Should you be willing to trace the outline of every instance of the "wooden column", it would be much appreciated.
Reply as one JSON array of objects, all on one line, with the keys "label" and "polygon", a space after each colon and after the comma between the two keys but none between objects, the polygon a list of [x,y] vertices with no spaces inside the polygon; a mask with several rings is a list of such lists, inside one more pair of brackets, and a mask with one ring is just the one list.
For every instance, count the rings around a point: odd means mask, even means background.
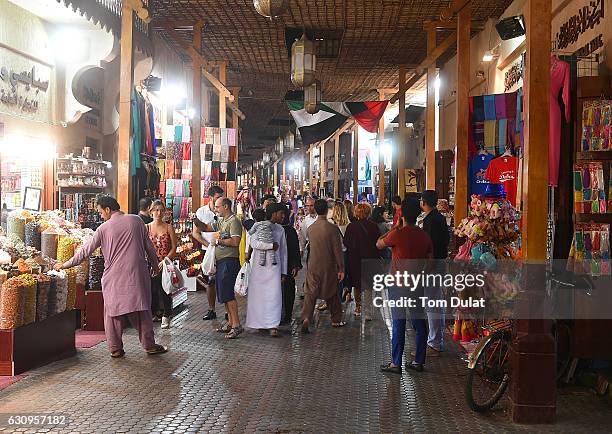
[{"label": "wooden column", "polygon": [[[191,98],[191,107],[194,112],[194,116],[191,120],[192,156],[191,155],[192,171],[192,212],[196,211],[200,208],[202,196],[201,185],[201,160],[200,149],[202,121],[202,69],[200,61],[196,56],[192,59],[193,71],[193,86]],[[202,39],[202,31],[203,23],[199,21],[194,24],[193,32],[193,46],[197,51],[201,51]]]},{"label": "wooden column", "polygon": [[339,194],[339,159],[340,135],[336,135],[335,139],[334,154],[334,177],[333,190],[334,198],[337,198]]},{"label": "wooden column", "polygon": [[[405,92],[400,92],[399,99],[399,136],[397,153],[398,169],[398,195],[403,199],[405,196],[405,180],[406,148],[408,140],[408,130],[406,124],[407,117],[406,112],[406,104]],[[402,65],[399,69],[399,79],[400,85],[406,82],[406,68]]]},{"label": "wooden column", "polygon": [[[378,198],[378,205],[385,205],[385,171],[384,156],[383,147],[385,135],[384,124],[384,115],[380,118],[378,130],[379,144],[379,160],[378,171],[379,175]],[[379,100],[385,100],[385,95],[384,91],[379,91]]]},{"label": "wooden column", "polygon": [[[551,0],[528,0],[525,7],[527,52],[525,78],[525,102],[524,106],[525,134],[523,169],[523,186],[522,249],[526,263],[542,262],[546,260],[546,250],[548,195],[549,112],[550,66]],[[551,321],[542,319],[518,319],[515,324],[510,355],[512,370],[510,390],[512,420],[518,423],[554,423],[556,408],[556,363],[555,342],[551,332]],[[535,270],[528,268],[525,274],[529,280],[523,284],[530,290],[519,294],[518,307],[530,313],[546,303],[544,292],[547,278],[542,265]],[[534,318],[533,314],[522,318]],[[535,317],[542,318],[543,314]]]},{"label": "wooden column", "polygon": [[[241,89],[240,87],[233,87],[232,90],[232,94],[234,97],[234,104],[238,109],[239,107],[239,103],[238,101],[239,97],[239,93]],[[237,129],[239,128],[239,118],[238,114],[234,111],[232,111],[232,128]]]},{"label": "wooden column", "polygon": [[287,167],[286,162],[286,158],[283,158],[283,163],[282,167],[283,173],[282,180],[283,182],[287,182],[288,181],[287,170],[286,172]]},{"label": "wooden column", "polygon": [[457,223],[467,216],[468,184],[468,151],[469,123],[469,99],[470,77],[470,42],[471,10],[469,4],[458,12],[457,39],[457,83],[456,106],[457,113],[456,144],[457,149],[455,173],[455,196],[454,219]]},{"label": "wooden column", "polygon": [[[227,128],[226,114],[227,110],[226,103],[226,97],[219,92],[219,128]],[[226,62],[219,62],[219,80],[224,86],[226,83]]]},{"label": "wooden column", "polygon": [[[436,108],[435,103],[435,96],[436,64],[434,61],[427,69],[427,91],[426,114],[426,188],[432,190],[436,189],[435,137],[436,128],[435,119]],[[427,34],[427,51],[429,55],[436,48],[436,28],[429,28]]]},{"label": "wooden column", "polygon": [[275,163],[274,161],[274,168],[273,166],[274,173],[273,171],[274,177],[273,184],[274,186],[278,186],[280,185],[278,175],[278,159]]},{"label": "wooden column", "polygon": [[133,84],[133,10],[126,1],[122,7],[122,23],[120,43],[121,43],[120,66],[120,86],[119,105],[119,123],[117,157],[117,199],[121,209],[125,212],[136,211],[130,210],[129,205],[131,197],[131,148],[130,144],[131,136],[131,121],[132,117],[131,102],[131,95]]},{"label": "wooden column", "polygon": [[353,204],[356,205],[358,201],[358,168],[359,146],[359,142],[358,131],[359,127],[357,124],[353,127],[352,134],[352,144],[353,148],[352,159],[352,167],[353,177],[352,181],[353,189]]},{"label": "wooden column", "polygon": [[308,177],[309,185],[309,189],[312,194],[313,190],[314,169],[314,153],[312,145],[309,148],[308,152],[309,158],[309,179]]}]

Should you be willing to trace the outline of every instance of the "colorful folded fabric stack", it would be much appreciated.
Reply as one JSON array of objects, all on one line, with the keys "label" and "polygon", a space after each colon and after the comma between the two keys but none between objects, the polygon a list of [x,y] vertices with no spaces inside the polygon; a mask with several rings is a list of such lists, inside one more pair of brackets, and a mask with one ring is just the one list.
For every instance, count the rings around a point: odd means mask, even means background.
[{"label": "colorful folded fabric stack", "polygon": [[574,199],[575,213],[607,213],[607,203],[605,193],[603,162],[585,162],[574,164]]},{"label": "colorful folded fabric stack", "polygon": [[602,275],[610,275],[611,271],[610,266],[610,225],[590,223],[586,224],[580,223],[575,224],[575,231],[569,256],[568,263],[568,269],[579,274],[587,274],[595,276]]}]

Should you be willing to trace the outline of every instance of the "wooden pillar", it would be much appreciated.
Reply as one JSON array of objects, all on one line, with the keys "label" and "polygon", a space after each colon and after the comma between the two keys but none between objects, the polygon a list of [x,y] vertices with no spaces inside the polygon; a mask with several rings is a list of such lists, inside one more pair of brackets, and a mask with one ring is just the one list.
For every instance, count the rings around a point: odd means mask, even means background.
[{"label": "wooden pillar", "polygon": [[275,163],[274,161],[274,170],[273,175],[274,173],[274,178],[273,183],[274,181],[274,186],[278,186],[280,185],[278,175],[278,159]]},{"label": "wooden pillar", "polygon": [[121,209],[125,212],[136,211],[130,210],[129,206],[132,193],[131,188],[131,162],[132,156],[130,150],[132,109],[131,111],[131,95],[133,84],[133,10],[127,2],[124,2],[122,8],[122,23],[120,43],[121,43],[120,66],[120,80],[118,148],[117,156],[118,160],[117,171],[117,199]]},{"label": "wooden pillar", "polygon": [[[238,109],[239,107],[239,93],[241,88],[239,87],[233,87],[232,90],[232,94],[234,97],[234,104]],[[234,111],[232,111],[232,128],[237,129],[239,128],[239,119],[238,114]]]},{"label": "wooden pillar", "polygon": [[[227,110],[226,105],[226,101],[225,97],[219,92],[219,128],[227,128],[226,113]],[[226,83],[226,61],[220,62],[219,67],[219,80],[224,86]]]},{"label": "wooden pillar", "polygon": [[333,190],[334,198],[337,198],[339,194],[339,161],[340,135],[336,135],[335,139],[334,154],[334,177]]},{"label": "wooden pillar", "polygon": [[287,170],[286,172],[287,167],[286,162],[286,158],[283,158],[282,170],[283,172],[282,180],[283,182],[287,182],[288,181]]},{"label": "wooden pillar", "polygon": [[312,194],[313,190],[314,169],[314,149],[311,144],[308,151],[309,159],[309,189]]},{"label": "wooden pillar", "polygon": [[456,106],[457,113],[456,144],[457,149],[455,173],[455,198],[454,219],[457,223],[467,216],[468,186],[468,151],[469,123],[469,99],[470,77],[470,55],[471,7],[469,3],[458,12],[457,37],[457,83]]},{"label": "wooden pillar", "polygon": [[[524,117],[525,121],[525,135],[523,167],[523,189],[522,246],[525,263],[543,263],[546,259],[547,214],[548,206],[548,171],[550,60],[549,56],[551,28],[551,0],[528,0],[525,8],[527,56],[526,60]],[[551,321],[542,319],[520,319],[515,322],[510,358],[512,369],[510,392],[512,420],[518,423],[554,423],[556,408],[556,363],[555,342],[551,332]],[[543,266],[534,271],[528,268],[526,274],[530,280],[524,285],[530,290],[520,294],[518,304],[529,313],[545,303],[544,288],[547,280]]]},{"label": "wooden pillar", "polygon": [[[436,62],[434,62],[427,68],[427,91],[426,114],[426,188],[432,190],[436,189],[435,137],[436,127],[435,121],[436,103],[435,98]],[[427,51],[429,55],[436,48],[436,28],[429,28],[427,35]]]},{"label": "wooden pillar", "polygon": [[[405,196],[405,178],[406,150],[408,139],[408,130],[406,124],[407,117],[406,112],[406,104],[405,91],[399,94],[399,134],[397,159],[398,163],[398,195],[403,199]],[[402,64],[399,69],[399,84],[406,82],[406,68]]]},{"label": "wooden pillar", "polygon": [[[384,206],[385,202],[385,171],[384,156],[383,147],[385,135],[384,124],[384,114],[380,119],[378,128],[379,146],[378,150],[379,152],[379,160],[378,171],[379,175],[378,198],[378,204]],[[379,100],[385,100],[385,95],[384,91],[379,91]]]},{"label": "wooden pillar", "polygon": [[353,189],[353,204],[356,205],[358,201],[358,170],[359,144],[358,131],[359,127],[357,124],[353,127],[352,134],[352,145],[353,149],[352,158],[352,165],[353,177],[352,181]]},{"label": "wooden pillar", "polygon": [[[192,60],[193,68],[193,87],[191,97],[191,107],[194,113],[191,123],[192,153],[191,159],[192,167],[192,212],[196,211],[200,208],[202,196],[201,185],[201,160],[200,149],[202,121],[202,67],[199,58],[194,55]],[[203,23],[199,21],[194,24],[193,32],[193,45],[194,49],[200,52],[202,47],[202,31]]]}]

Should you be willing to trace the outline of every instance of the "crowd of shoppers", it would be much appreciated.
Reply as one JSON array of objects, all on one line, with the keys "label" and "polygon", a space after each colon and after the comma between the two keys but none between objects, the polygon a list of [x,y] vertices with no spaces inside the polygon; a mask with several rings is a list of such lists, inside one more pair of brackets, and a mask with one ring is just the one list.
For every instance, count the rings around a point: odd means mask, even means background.
[{"label": "crowd of shoppers", "polygon": [[[196,211],[191,237],[205,250],[214,246],[216,269],[214,276],[204,276],[209,308],[202,320],[216,320],[216,304],[224,304],[227,320],[217,329],[227,339],[237,339],[243,332],[234,287],[244,261],[250,264],[246,310],[246,327],[268,333],[272,337],[279,337],[279,327],[292,323],[296,292],[296,278],[305,261],[302,311],[298,321],[301,333],[309,333],[315,307],[320,311],[329,311],[332,327],[345,327],[343,304],[355,300],[354,316],[373,320],[372,284],[362,277],[369,263],[382,264],[381,259],[391,258],[390,273],[407,268],[413,273],[432,269],[437,273],[444,272],[444,261],[448,255],[449,233],[445,218],[437,210],[437,194],[428,189],[417,199],[411,195],[404,199],[392,197],[391,208],[395,213],[391,220],[388,209],[363,202],[356,205],[347,200],[321,199],[311,196],[296,201],[283,193],[279,200],[273,195],[262,196],[259,208],[255,208],[254,199],[244,194],[234,204],[217,185],[209,189],[207,203]],[[149,354],[163,353],[168,349],[154,343],[153,322],[160,320],[162,330],[171,327],[172,299],[162,287],[161,273],[164,263],[176,259],[177,239],[173,226],[165,221],[166,207],[162,201],[140,200],[139,216],[124,215],[115,199],[103,195],[98,201],[98,210],[106,221],[89,241],[65,264],[57,264],[56,269],[71,268],[86,258],[100,246],[105,258],[103,285],[105,304],[105,327],[112,358],[125,355],[121,338],[123,324],[121,317],[126,316],[138,331],[142,345]],[[416,342],[413,360],[405,365],[406,370],[423,371],[426,357],[440,355],[444,348],[444,310],[416,308],[407,310],[394,308],[392,313],[392,361],[380,367],[382,372],[401,373],[407,318],[416,332]],[[417,288],[413,296],[442,297],[442,287]],[[403,296],[401,288],[389,287],[388,297],[395,300]],[[419,219],[423,228],[416,226]]]}]

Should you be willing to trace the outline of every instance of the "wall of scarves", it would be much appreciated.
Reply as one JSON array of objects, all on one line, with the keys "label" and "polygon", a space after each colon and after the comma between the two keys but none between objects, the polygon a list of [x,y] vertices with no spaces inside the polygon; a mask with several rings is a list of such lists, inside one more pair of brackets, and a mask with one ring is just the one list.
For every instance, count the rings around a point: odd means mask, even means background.
[{"label": "wall of scarves", "polygon": [[132,188],[133,193],[130,205],[131,212],[138,212],[138,201],[144,197],[157,198],[159,193],[158,188],[160,178],[164,172],[158,173],[155,161],[158,149],[162,142],[162,138],[159,132],[159,126],[155,121],[155,108],[150,101],[146,92],[143,88],[137,86],[132,89],[131,103],[132,107],[132,135],[130,144],[132,159],[131,164]]},{"label": "wall of scarves", "polygon": [[159,195],[169,209],[172,209],[173,219],[187,219],[192,212],[192,171],[191,158],[192,148],[190,127],[182,125],[165,125],[163,132],[163,145],[157,163],[160,172],[164,176],[160,182]]},{"label": "wall of scarves", "polygon": [[232,198],[236,198],[237,180],[238,142],[237,130],[232,128],[203,127],[201,133],[200,155],[202,160],[201,165],[202,169],[201,190],[203,195],[206,195],[209,188],[214,185],[218,185],[224,190],[227,197]]},{"label": "wall of scarves", "polygon": [[469,150],[470,157],[474,156],[479,150],[483,149],[495,156],[503,154],[508,148],[512,149],[514,155],[522,147],[524,138],[523,133],[524,129],[523,116],[523,90],[521,89],[516,92],[490,95],[472,96],[469,100],[470,115]]}]

